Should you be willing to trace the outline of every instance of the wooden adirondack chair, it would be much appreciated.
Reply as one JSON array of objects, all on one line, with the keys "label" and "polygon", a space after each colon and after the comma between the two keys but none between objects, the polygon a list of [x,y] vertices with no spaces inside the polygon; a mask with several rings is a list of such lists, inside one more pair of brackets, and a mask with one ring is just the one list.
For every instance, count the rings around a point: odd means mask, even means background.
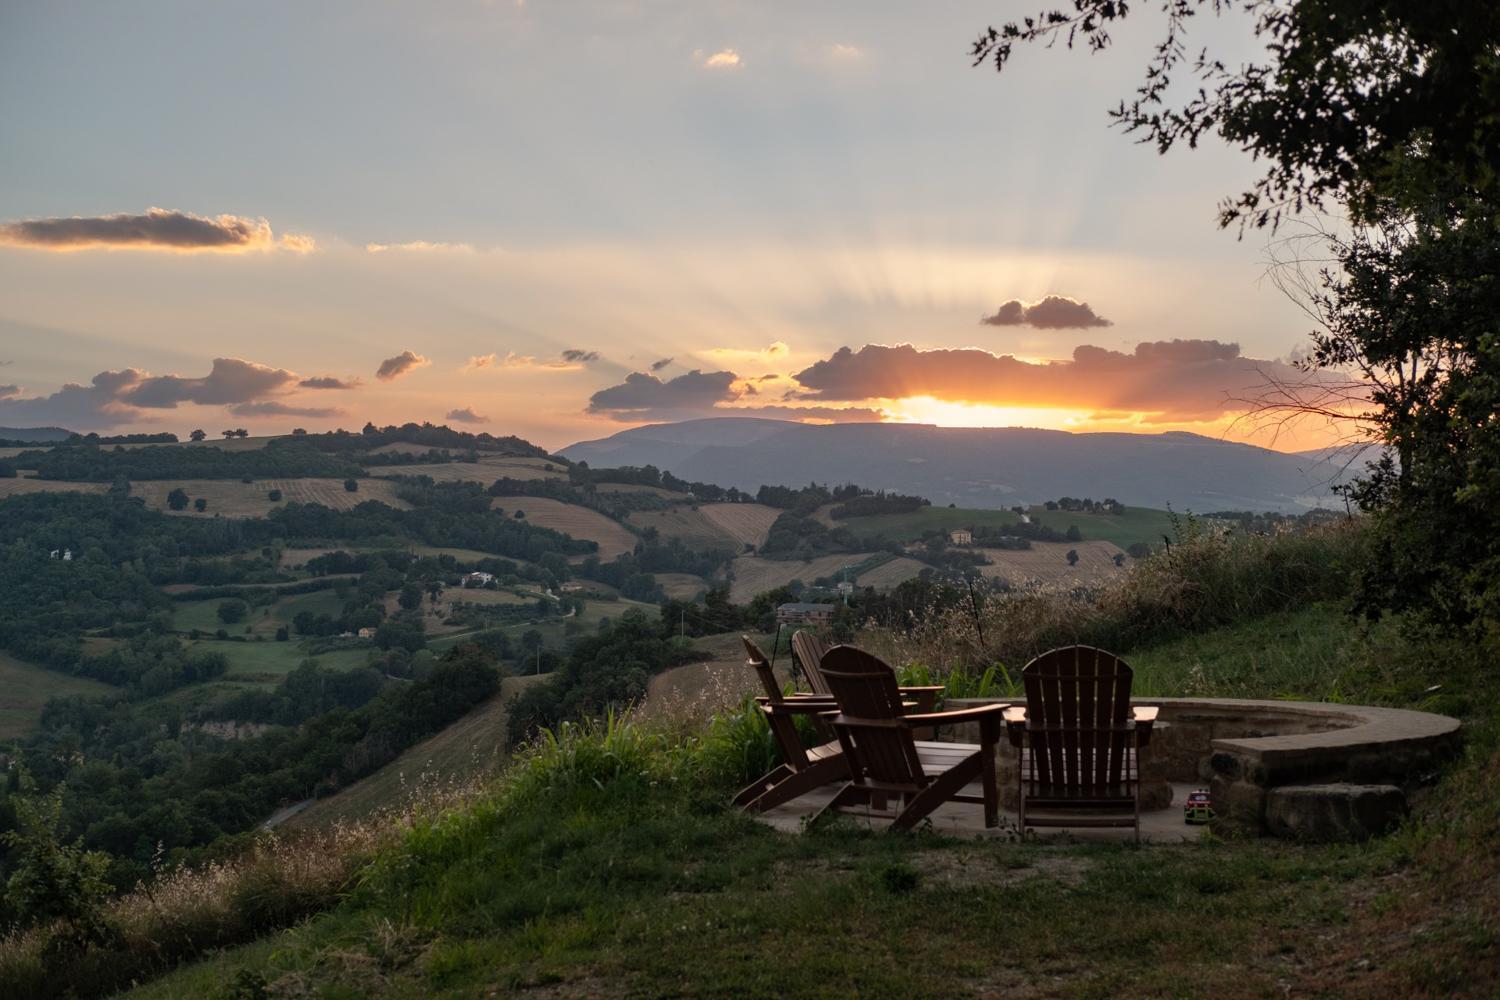
[{"label": "wooden adirondack chair", "polygon": [[741,636],[747,655],[747,665],[754,669],[766,693],[755,700],[766,717],[784,762],[739,792],[733,800],[734,805],[755,812],[771,809],[820,786],[847,778],[849,770],[842,746],[835,740],[810,749],[803,746],[795,725],[795,716],[799,714],[828,714],[837,707],[830,698],[804,695],[787,696],[783,694],[767,659],[756,643],[747,636]]},{"label": "wooden adirondack chair", "polygon": [[1115,655],[1089,646],[1071,646],[1045,652],[1022,670],[1027,706],[1011,708],[1005,715],[1010,742],[1019,749],[1020,823],[1023,831],[1029,826],[1134,826],[1137,843],[1140,836],[1139,749],[1148,744],[1157,709],[1130,706],[1132,669]]},{"label": "wooden adirondack chair", "polygon": [[[793,652],[807,677],[813,694],[833,697],[821,668],[822,660],[831,647],[820,637],[805,629],[799,629],[792,637]],[[904,700],[914,702],[920,712],[931,712],[944,686],[932,686],[903,686],[899,689]]]},{"label": "wooden adirondack chair", "polygon": [[[839,712],[831,720],[850,765],[850,779],[822,812],[861,803],[873,810],[883,810],[887,797],[897,797],[901,807],[892,814],[892,830],[909,830],[947,800],[982,804],[985,827],[998,827],[999,804],[994,755],[1002,730],[1003,703],[955,711],[906,714],[893,669],[877,657],[854,646],[833,646],[821,659],[822,672],[838,704]],[[978,721],[981,733],[980,744],[921,742],[913,738],[915,729],[964,721]],[[964,787],[977,780],[981,785],[982,795],[963,793]]]}]

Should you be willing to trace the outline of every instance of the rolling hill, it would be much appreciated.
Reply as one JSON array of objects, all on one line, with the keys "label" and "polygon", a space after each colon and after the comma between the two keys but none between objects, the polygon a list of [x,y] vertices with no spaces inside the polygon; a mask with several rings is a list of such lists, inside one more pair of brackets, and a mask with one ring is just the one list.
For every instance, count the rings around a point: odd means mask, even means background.
[{"label": "rolling hill", "polygon": [[996,509],[1064,496],[1113,497],[1128,505],[1206,511],[1228,509],[1298,511],[1326,502],[1342,467],[1319,454],[1297,455],[1180,432],[1158,434],[1080,433],[1019,428],[947,428],[909,424],[853,424],[818,426],[755,419],[725,418],[641,427],[561,449],[568,459],[598,465],[655,465],[683,478],[753,491],[763,484],[856,482],[864,486],[927,496],[934,504]]}]

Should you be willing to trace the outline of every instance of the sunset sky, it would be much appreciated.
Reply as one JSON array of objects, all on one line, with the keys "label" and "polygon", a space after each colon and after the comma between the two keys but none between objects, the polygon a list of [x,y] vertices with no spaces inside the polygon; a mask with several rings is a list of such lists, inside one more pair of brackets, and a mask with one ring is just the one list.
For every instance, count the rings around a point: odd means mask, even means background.
[{"label": "sunset sky", "polygon": [[[1004,76],[969,66],[968,43],[986,25],[1034,11],[1009,3],[547,2],[543,0],[218,4],[10,3],[0,9],[0,424],[109,431],[247,427],[257,434],[421,419],[522,436],[552,448],[645,422],[718,414],[1150,431],[1185,429],[1272,444],[1234,417],[1248,394],[1305,342],[1310,322],[1263,278],[1266,237],[1217,230],[1214,207],[1257,173],[1244,155],[1214,146],[1161,158],[1110,128],[1106,109],[1134,88],[1154,37],[1151,18],[1127,26],[1108,53],[1021,51]],[[1243,44],[1245,32],[1204,21],[1221,45]],[[1312,432],[1276,440],[1282,449],[1323,444]]]}]

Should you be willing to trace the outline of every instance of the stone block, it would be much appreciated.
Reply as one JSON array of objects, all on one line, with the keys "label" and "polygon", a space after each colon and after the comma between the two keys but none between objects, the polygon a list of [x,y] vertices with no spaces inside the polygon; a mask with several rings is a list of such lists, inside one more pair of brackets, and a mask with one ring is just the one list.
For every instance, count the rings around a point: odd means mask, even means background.
[{"label": "stone block", "polygon": [[1276,836],[1313,842],[1338,842],[1361,841],[1390,830],[1407,812],[1407,801],[1401,789],[1393,785],[1361,785],[1344,783],[1286,786],[1271,789],[1267,795],[1265,817],[1267,828]]}]

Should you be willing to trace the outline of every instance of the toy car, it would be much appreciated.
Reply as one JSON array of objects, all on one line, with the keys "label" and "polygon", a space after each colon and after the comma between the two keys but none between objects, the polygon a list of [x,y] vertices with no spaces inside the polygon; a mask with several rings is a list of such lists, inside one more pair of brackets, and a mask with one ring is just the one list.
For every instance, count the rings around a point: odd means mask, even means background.
[{"label": "toy car", "polygon": [[1204,824],[1210,822],[1214,817],[1210,794],[1207,789],[1200,788],[1190,792],[1184,806],[1184,822],[1190,824]]}]

